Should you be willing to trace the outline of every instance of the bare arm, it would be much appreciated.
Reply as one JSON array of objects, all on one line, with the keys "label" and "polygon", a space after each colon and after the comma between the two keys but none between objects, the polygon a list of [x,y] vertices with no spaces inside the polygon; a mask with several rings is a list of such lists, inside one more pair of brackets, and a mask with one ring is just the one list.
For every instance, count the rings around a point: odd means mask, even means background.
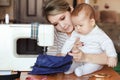
[{"label": "bare arm", "polygon": [[108,58],[106,54],[104,53],[100,53],[102,54],[84,54],[84,59],[83,57],[82,62],[89,62],[103,65],[107,65],[107,58]]},{"label": "bare arm", "polygon": [[108,58],[106,54],[105,53],[97,54],[85,54],[81,52],[80,52],[76,54],[72,53],[69,53],[69,55],[73,56],[73,59],[78,62],[87,62],[99,64],[103,65],[107,65],[107,60]]}]

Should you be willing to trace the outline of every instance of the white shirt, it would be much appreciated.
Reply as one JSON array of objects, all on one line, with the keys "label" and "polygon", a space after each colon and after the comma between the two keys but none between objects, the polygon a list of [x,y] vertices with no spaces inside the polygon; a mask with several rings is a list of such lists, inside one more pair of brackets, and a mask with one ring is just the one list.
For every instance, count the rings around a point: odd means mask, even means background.
[{"label": "white shirt", "polygon": [[73,46],[75,41],[76,41],[76,38],[80,38],[80,41],[83,42],[84,46],[80,47],[80,48],[84,53],[97,54],[102,53],[100,52],[106,51],[104,52],[108,55],[106,56],[113,57],[117,57],[117,55],[114,45],[112,41],[107,35],[104,31],[103,31],[97,26],[95,26],[95,27],[89,34],[85,35],[81,35],[81,34],[74,31],[72,32],[71,37],[67,39],[62,49],[61,53],[66,54],[71,50]]}]

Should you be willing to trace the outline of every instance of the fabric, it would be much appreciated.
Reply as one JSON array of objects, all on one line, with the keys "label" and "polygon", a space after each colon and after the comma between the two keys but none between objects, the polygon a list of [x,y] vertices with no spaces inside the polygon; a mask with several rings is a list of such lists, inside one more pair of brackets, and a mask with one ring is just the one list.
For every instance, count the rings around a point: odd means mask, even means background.
[{"label": "fabric", "polygon": [[43,54],[44,55],[39,55],[37,58],[37,60],[34,66],[33,65],[33,70],[28,74],[35,74],[33,75],[40,74],[51,74],[56,73],[63,72],[67,71],[70,67],[71,66],[73,57],[69,55],[63,56],[55,56]]},{"label": "fabric", "polygon": [[38,38],[38,33],[39,23],[32,23],[31,26],[31,39],[33,39],[37,40]]}]

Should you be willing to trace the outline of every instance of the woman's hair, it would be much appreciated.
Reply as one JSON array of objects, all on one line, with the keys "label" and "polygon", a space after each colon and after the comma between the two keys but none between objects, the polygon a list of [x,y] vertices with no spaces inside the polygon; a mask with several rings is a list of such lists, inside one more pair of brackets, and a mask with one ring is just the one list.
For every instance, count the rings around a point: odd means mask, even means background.
[{"label": "woman's hair", "polygon": [[51,15],[56,15],[62,13],[66,11],[70,11],[71,7],[70,9],[69,3],[65,0],[47,0],[44,2],[43,9],[43,14],[46,18],[46,20],[48,16]]},{"label": "woman's hair", "polygon": [[77,16],[78,15],[80,11],[84,11],[85,12],[85,16],[90,18],[91,20],[92,18],[95,19],[95,12],[91,5],[84,3],[80,3],[82,4],[78,4],[75,8],[72,13],[72,16]]}]

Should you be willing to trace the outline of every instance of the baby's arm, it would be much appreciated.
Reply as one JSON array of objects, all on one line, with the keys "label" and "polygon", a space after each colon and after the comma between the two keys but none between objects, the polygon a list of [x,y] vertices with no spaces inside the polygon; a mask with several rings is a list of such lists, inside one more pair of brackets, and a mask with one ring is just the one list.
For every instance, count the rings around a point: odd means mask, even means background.
[{"label": "baby's arm", "polygon": [[102,44],[102,48],[105,52],[107,56],[107,65],[110,67],[115,67],[117,64],[117,55],[116,50],[112,41],[109,37],[108,39],[104,40]]},{"label": "baby's arm", "polygon": [[71,52],[73,48],[76,48],[76,44],[75,46],[76,41],[78,41],[80,39],[78,38],[73,34],[72,36],[71,34],[71,37],[67,39],[63,46],[61,50],[61,53],[65,55],[66,54],[69,52]]},{"label": "baby's arm", "polygon": [[108,57],[108,66],[111,67],[115,67],[117,64],[117,58],[115,57]]},{"label": "baby's arm", "polygon": [[82,48],[83,44],[84,43],[80,42],[80,39],[78,37],[75,42],[71,51],[73,52],[71,53],[79,53],[81,51],[80,48],[81,46]]}]

